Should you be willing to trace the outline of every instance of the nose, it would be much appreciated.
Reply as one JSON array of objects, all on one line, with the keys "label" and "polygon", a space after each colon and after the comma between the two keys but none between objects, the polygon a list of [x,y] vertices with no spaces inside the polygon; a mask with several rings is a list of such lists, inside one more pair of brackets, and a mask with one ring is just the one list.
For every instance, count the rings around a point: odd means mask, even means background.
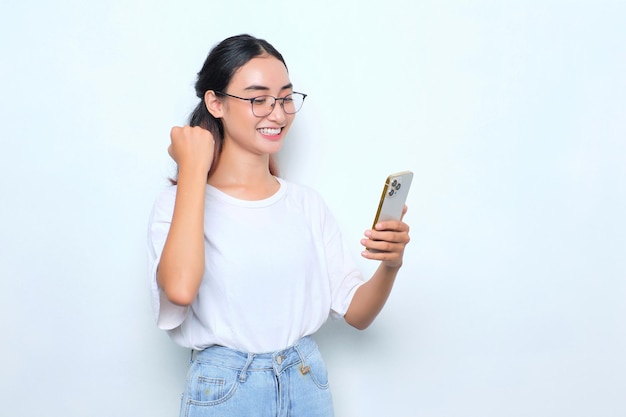
[{"label": "nose", "polygon": [[267,117],[267,119],[281,123],[286,119],[287,115],[284,111],[283,106],[282,108],[282,103],[277,100],[276,100],[273,107],[271,112],[270,113]]}]

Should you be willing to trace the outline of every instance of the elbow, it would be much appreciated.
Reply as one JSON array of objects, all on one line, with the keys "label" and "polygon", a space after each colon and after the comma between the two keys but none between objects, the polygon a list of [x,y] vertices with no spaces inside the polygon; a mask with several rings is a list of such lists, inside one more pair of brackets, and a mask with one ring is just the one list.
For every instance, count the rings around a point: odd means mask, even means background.
[{"label": "elbow", "polygon": [[196,294],[179,288],[162,288],[163,292],[168,300],[172,303],[179,306],[190,306],[194,301],[196,297]]},{"label": "elbow", "polygon": [[358,330],[362,331],[366,329],[370,326],[373,321],[374,320],[369,320],[356,318],[348,312],[345,316],[344,318],[347,323],[354,328]]},{"label": "elbow", "polygon": [[189,306],[195,301],[199,287],[199,286],[194,283],[199,283],[202,279],[187,279],[183,276],[178,277],[166,276],[158,271],[157,280],[158,284],[168,301],[176,305],[183,306]]},{"label": "elbow", "polygon": [[363,324],[359,323],[355,324],[349,323],[351,326],[360,331],[363,331],[369,327],[369,324]]}]

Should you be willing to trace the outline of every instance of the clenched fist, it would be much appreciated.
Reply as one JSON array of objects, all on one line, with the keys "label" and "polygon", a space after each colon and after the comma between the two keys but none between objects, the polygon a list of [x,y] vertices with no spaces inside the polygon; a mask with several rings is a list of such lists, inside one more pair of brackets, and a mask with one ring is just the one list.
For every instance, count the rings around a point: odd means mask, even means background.
[{"label": "clenched fist", "polygon": [[211,133],[207,130],[197,126],[193,127],[187,125],[183,127],[172,127],[170,135],[171,139],[171,143],[168,149],[168,153],[178,165],[179,171],[187,170],[208,172],[212,164],[214,152],[214,139]]}]

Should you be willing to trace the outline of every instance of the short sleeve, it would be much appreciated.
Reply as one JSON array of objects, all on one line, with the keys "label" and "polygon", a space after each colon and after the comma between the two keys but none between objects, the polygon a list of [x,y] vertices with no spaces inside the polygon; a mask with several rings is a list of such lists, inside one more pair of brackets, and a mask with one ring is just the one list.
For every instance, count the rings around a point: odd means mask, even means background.
[{"label": "short sleeve", "polygon": [[165,330],[171,330],[181,325],[187,316],[189,310],[189,306],[180,306],[170,302],[158,285],[156,277],[159,264],[162,252],[170,227],[173,213],[176,194],[176,187],[174,186],[163,191],[156,200],[151,212],[149,219],[147,240],[148,242],[148,269],[152,306],[158,328]]},{"label": "short sleeve", "polygon": [[343,318],[347,311],[354,295],[357,290],[365,281],[363,275],[349,251],[339,227],[334,217],[326,205],[324,203],[323,231],[326,261],[331,287],[331,318],[336,319]]}]

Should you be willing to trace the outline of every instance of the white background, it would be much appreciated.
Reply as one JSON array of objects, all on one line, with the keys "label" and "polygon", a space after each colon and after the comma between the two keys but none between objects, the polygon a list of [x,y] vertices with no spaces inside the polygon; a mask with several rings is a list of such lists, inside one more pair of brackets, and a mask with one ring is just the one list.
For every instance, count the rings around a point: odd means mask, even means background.
[{"label": "white background", "polygon": [[416,172],[406,220],[413,228],[404,267],[385,310],[371,328],[361,333],[340,322],[328,324],[317,336],[328,363],[338,417],[389,416],[626,416],[626,163],[626,3],[620,0],[538,1],[293,1],[23,1],[3,1],[0,10],[0,76],[2,197],[0,208],[0,416],[175,416],[189,355],[156,329],[150,310],[146,266],[146,225],[151,203],[175,170],[166,153],[170,126],[183,123],[196,102],[192,85],[210,47],[227,36],[246,32],[267,39],[285,55],[295,87],[310,95],[291,132],[282,159],[284,177],[318,188],[334,211],[365,272],[369,274],[376,266],[359,258],[361,233],[369,226],[385,175],[408,168]]}]

